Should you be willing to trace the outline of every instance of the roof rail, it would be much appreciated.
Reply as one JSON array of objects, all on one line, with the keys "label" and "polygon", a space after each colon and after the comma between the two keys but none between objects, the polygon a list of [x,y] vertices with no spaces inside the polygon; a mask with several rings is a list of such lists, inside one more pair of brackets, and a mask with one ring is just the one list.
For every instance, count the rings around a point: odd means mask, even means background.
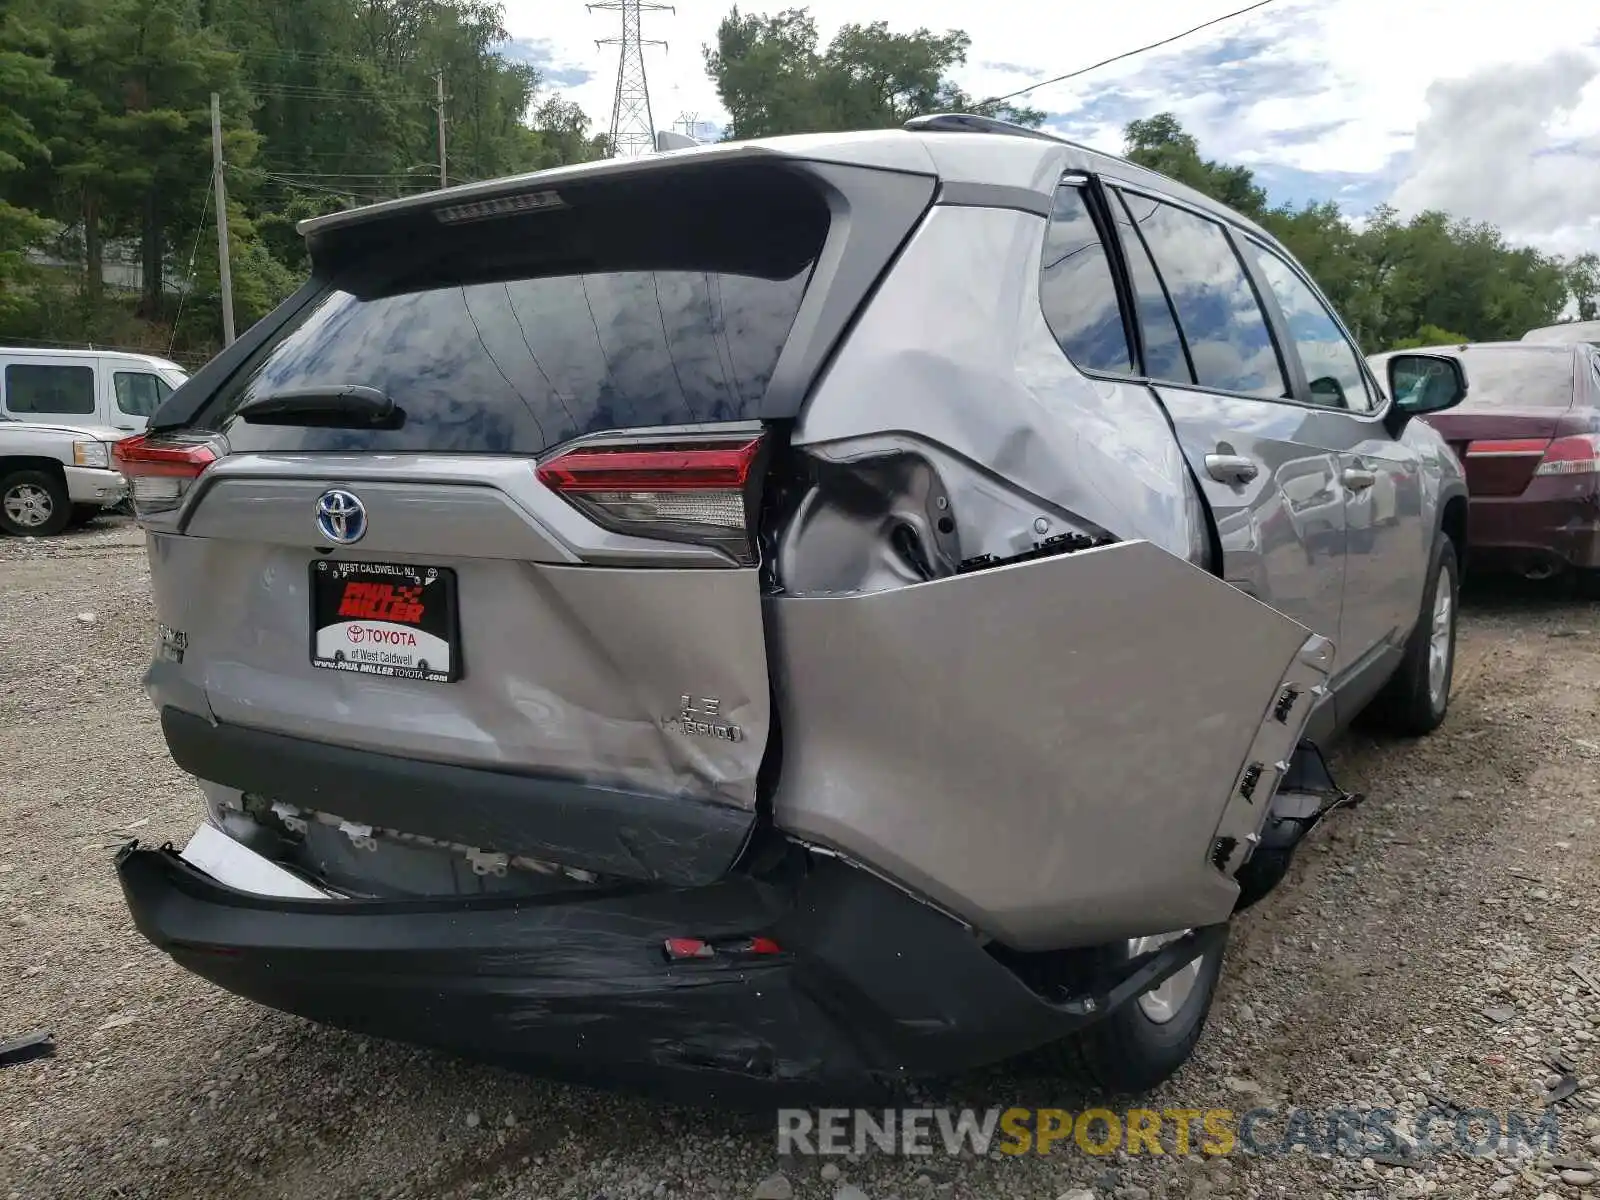
[{"label": "roof rail", "polygon": [[1010,122],[971,113],[938,113],[915,117],[904,123],[904,130],[919,132],[956,132],[1000,134],[1025,137],[1071,145],[1067,140],[1048,133]]}]

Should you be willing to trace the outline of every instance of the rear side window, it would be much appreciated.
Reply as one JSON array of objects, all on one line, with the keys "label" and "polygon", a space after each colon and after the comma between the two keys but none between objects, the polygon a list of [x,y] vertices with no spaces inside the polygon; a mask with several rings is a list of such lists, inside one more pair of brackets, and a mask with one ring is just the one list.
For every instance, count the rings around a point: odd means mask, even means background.
[{"label": "rear side window", "polygon": [[1041,301],[1046,321],[1064,352],[1080,369],[1119,374],[1132,374],[1133,364],[1111,266],[1080,186],[1069,184],[1058,187],[1045,239],[1040,285]]},{"label": "rear side window", "polygon": [[1192,360],[1197,384],[1208,388],[1271,398],[1283,398],[1288,391],[1267,322],[1249,279],[1221,225],[1182,209],[1135,194],[1126,194],[1126,202],[1170,295]]},{"label": "rear side window", "polygon": [[1169,300],[1148,253],[1120,199],[1114,197],[1112,206],[1134,293],[1143,338],[1146,374],[1152,378],[1182,383],[1193,383],[1194,379]]},{"label": "rear side window", "polygon": [[117,371],[113,377],[117,407],[123,414],[148,418],[173,389],[162,379],[154,374],[143,372]]},{"label": "rear side window", "polygon": [[1546,408],[1565,410],[1573,403],[1575,374],[1571,350],[1522,348],[1507,346],[1466,350],[1457,354],[1465,370],[1468,383],[1468,394],[1461,407],[1465,409]]},{"label": "rear side window", "polygon": [[[335,266],[326,291],[249,361],[198,413],[198,427],[224,431],[235,451],[371,451],[534,454],[577,436],[609,429],[745,420],[756,416],[793,325],[829,227],[825,205],[786,175],[776,182],[699,188],[689,182],[655,196],[634,192],[569,212],[425,231],[415,242],[375,226],[373,247]],[[243,402],[271,392],[350,384],[378,388],[405,413],[399,429],[375,431],[250,424],[233,416]]]},{"label": "rear side window", "polygon": [[96,412],[94,368],[87,366],[35,364],[12,364],[5,367],[5,398],[7,411],[17,415],[65,415],[76,416],[92,415]]}]

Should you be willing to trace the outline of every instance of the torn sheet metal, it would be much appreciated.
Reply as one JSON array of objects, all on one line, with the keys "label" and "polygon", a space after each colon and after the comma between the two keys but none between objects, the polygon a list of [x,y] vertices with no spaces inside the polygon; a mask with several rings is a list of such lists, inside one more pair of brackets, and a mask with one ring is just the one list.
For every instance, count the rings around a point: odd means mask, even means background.
[{"label": "torn sheet metal", "polygon": [[1014,486],[937,445],[908,435],[884,434],[807,448],[800,453],[806,480],[775,548],[773,584],[789,596],[875,592],[944,577],[1036,552],[1041,544],[1069,538],[1086,545],[1120,539],[1057,506]]},{"label": "torn sheet metal", "polygon": [[[1218,826],[1213,843],[1212,862],[1231,877],[1250,855],[1267,820],[1280,785],[1290,773],[1302,731],[1313,709],[1324,698],[1335,659],[1334,644],[1324,636],[1307,636],[1265,709]],[[1297,815],[1284,808],[1283,815]]]},{"label": "torn sheet metal", "polygon": [[[1216,923],[1231,913],[1238,885],[1210,862],[1213,839],[1287,677],[1297,678],[1309,631],[1189,563],[1147,542],[1126,542],[862,596],[768,597],[784,742],[784,773],[774,800],[775,822],[784,830],[867,863],[1018,950],[1083,945]],[[1313,705],[1294,705],[1282,727],[1291,750]]]}]

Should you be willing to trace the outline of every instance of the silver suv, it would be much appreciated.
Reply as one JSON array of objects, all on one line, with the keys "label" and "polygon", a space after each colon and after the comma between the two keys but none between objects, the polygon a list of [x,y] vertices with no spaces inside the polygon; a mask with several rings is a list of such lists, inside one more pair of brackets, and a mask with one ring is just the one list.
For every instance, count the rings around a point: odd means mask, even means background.
[{"label": "silver suv", "polygon": [[147,681],[175,762],[203,782],[209,813],[186,850],[128,848],[118,868],[138,928],[186,967],[247,998],[326,1022],[587,1079],[680,1085],[698,1099],[776,1083],[833,1089],[1027,1055],[1065,1057],[1110,1090],[1147,1089],[1185,1060],[1209,1008],[1230,915],[1272,887],[1302,833],[1344,797],[1321,769],[1314,741],[1362,712],[1409,735],[1436,727],[1448,701],[1466,498],[1457,461],[1413,411],[1454,403],[1466,388],[1455,360],[1398,357],[1380,382],[1303,272],[1266,232],[1190,190],[1119,159],[990,121],[936,116],[903,130],[789,138],[593,164],[401,200],[306,223],[314,280],[184,386],[117,455],[148,538],[159,633]]}]

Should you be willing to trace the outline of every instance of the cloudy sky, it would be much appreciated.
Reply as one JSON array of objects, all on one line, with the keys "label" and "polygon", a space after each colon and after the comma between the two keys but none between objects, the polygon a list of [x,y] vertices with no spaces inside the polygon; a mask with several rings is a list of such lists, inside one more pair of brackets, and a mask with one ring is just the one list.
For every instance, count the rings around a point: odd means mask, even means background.
[{"label": "cloudy sky", "polygon": [[[1029,94],[1025,101],[1049,113],[1048,126],[1099,148],[1118,151],[1126,121],[1165,110],[1176,112],[1209,157],[1249,164],[1275,201],[1335,200],[1354,215],[1386,200],[1407,213],[1432,206],[1499,225],[1513,239],[1561,253],[1600,249],[1600,18],[1592,0],[1278,0],[1270,5],[1150,53]],[[1144,0],[1139,4],[1084,5],[1028,0],[984,5],[954,0],[815,0],[809,6],[826,40],[844,21],[886,20],[896,30],[960,28],[970,35],[973,48],[957,82],[980,97],[1005,93],[1175,33],[1242,6],[1246,0]],[[581,0],[505,0],[508,25],[523,55],[543,69],[548,87],[578,101],[600,124],[608,121],[616,68],[615,47],[595,48],[594,39],[616,35],[618,13],[586,11]],[[688,112],[715,124],[724,117],[700,53],[729,7],[726,0],[679,0],[676,13],[646,13],[644,35],[670,43],[646,52],[658,127]],[[798,2],[745,3],[745,11],[775,11]]]}]

